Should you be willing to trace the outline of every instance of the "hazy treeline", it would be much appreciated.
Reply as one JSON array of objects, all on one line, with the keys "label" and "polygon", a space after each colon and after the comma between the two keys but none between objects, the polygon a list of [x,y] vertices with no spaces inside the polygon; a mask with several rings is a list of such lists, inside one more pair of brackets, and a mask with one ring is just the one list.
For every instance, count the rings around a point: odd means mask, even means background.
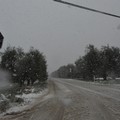
[{"label": "hazy treeline", "polygon": [[103,46],[99,49],[97,48],[93,45],[88,45],[86,48],[84,56],[80,56],[79,59],[76,60],[74,64],[69,64],[65,66],[62,66],[56,71],[51,74],[52,77],[67,78],[77,78],[87,80],[94,80],[94,78],[103,78],[105,81],[107,78],[108,77],[114,78],[116,77],[120,77],[120,48],[116,47],[110,47],[109,45],[105,46]]},{"label": "hazy treeline", "polygon": [[29,51],[30,52],[23,52],[25,51],[21,48],[19,48],[8,46],[2,54],[1,52],[1,58],[0,67],[5,70],[9,72],[11,76],[10,82],[17,83],[21,86],[26,85],[32,85],[36,82],[40,82],[38,83],[45,82],[47,79],[47,67],[45,57],[39,50],[35,49],[32,46]]}]

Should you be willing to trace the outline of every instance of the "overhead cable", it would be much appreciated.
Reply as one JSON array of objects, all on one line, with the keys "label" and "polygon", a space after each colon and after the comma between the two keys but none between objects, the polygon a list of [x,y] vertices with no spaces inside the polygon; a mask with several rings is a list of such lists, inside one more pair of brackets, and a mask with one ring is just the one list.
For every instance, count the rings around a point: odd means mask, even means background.
[{"label": "overhead cable", "polygon": [[120,16],[118,15],[113,14],[105,12],[98,10],[90,8],[83,6],[72,3],[60,0],[54,0],[52,1],[58,2],[72,6],[76,7],[87,10],[98,13],[110,16],[118,18],[120,18]]}]

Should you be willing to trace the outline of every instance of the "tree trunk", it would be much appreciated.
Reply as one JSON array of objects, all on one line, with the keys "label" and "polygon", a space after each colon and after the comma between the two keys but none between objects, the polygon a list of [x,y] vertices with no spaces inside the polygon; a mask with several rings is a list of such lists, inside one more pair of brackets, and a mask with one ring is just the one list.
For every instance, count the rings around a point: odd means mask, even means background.
[{"label": "tree trunk", "polygon": [[31,85],[30,84],[30,80],[27,80],[27,86]]},{"label": "tree trunk", "polygon": [[103,79],[106,80],[107,80],[107,76],[106,72],[103,76]]}]

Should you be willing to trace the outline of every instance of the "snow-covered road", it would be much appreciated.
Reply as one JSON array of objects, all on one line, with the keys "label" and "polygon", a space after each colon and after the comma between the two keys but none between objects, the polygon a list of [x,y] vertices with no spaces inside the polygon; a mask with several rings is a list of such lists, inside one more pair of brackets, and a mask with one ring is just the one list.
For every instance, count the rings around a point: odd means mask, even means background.
[{"label": "snow-covered road", "polygon": [[9,116],[1,119],[4,120],[31,120],[120,120],[120,85],[104,85],[91,83],[80,81],[68,79],[53,79],[49,80],[49,93],[45,96],[41,98],[41,97],[37,100],[37,104],[35,104],[35,106],[28,110],[23,112],[23,113],[17,115]]}]

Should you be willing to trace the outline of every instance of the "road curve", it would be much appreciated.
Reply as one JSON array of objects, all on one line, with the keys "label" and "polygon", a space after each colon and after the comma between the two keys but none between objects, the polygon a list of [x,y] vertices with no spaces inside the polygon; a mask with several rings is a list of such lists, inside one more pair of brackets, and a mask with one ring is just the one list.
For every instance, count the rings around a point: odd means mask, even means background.
[{"label": "road curve", "polygon": [[52,78],[49,82],[48,86],[49,88],[49,94],[45,96],[42,98],[40,98],[38,104],[33,107],[33,108],[18,115],[10,116],[0,119],[1,120],[50,120],[120,120],[120,86],[118,85],[105,85],[90,83],[76,80],[68,79],[58,79]]}]

